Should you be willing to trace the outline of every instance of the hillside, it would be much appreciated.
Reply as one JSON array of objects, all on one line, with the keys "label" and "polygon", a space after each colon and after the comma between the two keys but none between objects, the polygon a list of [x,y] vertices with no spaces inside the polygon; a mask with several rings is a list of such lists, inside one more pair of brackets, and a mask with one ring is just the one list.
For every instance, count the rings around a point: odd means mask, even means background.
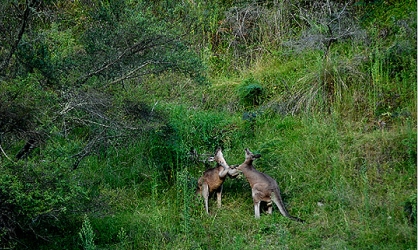
[{"label": "hillside", "polygon": [[[0,248],[5,249],[417,249],[417,35],[416,1],[356,1],[352,2],[306,1],[141,1],[112,0],[107,1],[8,1],[1,5],[0,42]],[[207,168],[216,166],[206,160],[218,147],[222,148],[227,164],[234,165],[244,163],[246,147],[262,156],[254,162],[255,167],[277,180],[285,204],[290,213],[307,221],[303,224],[284,218],[275,206],[270,216],[263,208],[260,220],[255,219],[250,185],[242,174],[236,179],[227,178],[223,186],[222,207],[217,209],[215,198],[210,199],[208,217],[201,198],[195,195],[197,180]]]}]

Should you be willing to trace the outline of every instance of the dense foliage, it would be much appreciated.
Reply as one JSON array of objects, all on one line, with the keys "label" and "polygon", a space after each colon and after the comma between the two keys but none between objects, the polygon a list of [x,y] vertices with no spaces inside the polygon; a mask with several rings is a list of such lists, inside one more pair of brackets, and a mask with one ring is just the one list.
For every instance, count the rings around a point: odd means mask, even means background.
[{"label": "dense foliage", "polygon": [[[417,75],[417,10],[415,1],[208,1],[48,0],[5,0],[0,6],[0,248],[9,249],[344,249],[416,249],[417,145],[416,123]],[[224,182],[223,208],[210,201],[210,217],[205,214],[202,201],[194,195],[198,177],[211,165],[205,160],[220,146],[229,165],[242,163],[246,147],[263,156],[255,162],[256,168],[277,180],[287,207],[293,214],[306,220],[306,224],[297,224],[281,216],[278,210],[255,221],[249,183],[242,177]]]}]

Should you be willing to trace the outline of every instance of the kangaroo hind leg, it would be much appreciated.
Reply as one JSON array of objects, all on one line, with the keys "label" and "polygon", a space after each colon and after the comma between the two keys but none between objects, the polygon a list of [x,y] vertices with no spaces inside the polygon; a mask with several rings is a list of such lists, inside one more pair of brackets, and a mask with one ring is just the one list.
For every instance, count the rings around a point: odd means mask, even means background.
[{"label": "kangaroo hind leg", "polygon": [[268,214],[272,214],[272,201],[268,201],[267,204],[267,212]]},{"label": "kangaroo hind leg", "polygon": [[218,189],[217,191],[216,189],[217,199],[217,205],[219,209],[221,206],[222,195],[223,185],[221,185]]},{"label": "kangaroo hind leg", "polygon": [[204,202],[206,213],[209,214],[208,207],[209,192],[209,188],[207,183],[203,183],[202,188],[202,195],[204,199]]}]

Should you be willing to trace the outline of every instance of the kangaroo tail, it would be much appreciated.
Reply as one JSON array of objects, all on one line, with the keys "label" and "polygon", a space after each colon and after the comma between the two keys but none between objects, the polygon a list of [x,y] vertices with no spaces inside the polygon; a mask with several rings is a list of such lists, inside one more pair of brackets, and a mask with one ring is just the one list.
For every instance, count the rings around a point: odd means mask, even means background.
[{"label": "kangaroo tail", "polygon": [[277,189],[272,192],[271,200],[277,205],[281,214],[286,217],[299,222],[304,223],[305,221],[297,217],[292,216],[290,215],[285,207],[285,206],[280,194],[280,191],[281,190]]}]

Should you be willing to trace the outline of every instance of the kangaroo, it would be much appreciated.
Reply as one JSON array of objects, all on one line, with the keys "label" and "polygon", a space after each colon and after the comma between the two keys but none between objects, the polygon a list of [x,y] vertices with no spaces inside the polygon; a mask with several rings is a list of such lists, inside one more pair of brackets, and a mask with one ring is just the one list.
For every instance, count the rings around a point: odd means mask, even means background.
[{"label": "kangaroo", "polygon": [[280,191],[276,181],[268,175],[263,173],[256,170],[252,164],[254,160],[259,158],[262,156],[259,154],[254,154],[247,148],[245,151],[245,162],[239,165],[236,169],[242,172],[245,176],[250,184],[252,191],[252,196],[254,203],[255,218],[257,219],[260,218],[260,205],[261,201],[267,202],[268,214],[272,214],[272,201],[276,204],[280,211],[282,215],[289,218],[301,222],[305,222],[301,219],[296,217],[291,216],[286,209],[280,194]]},{"label": "kangaroo", "polygon": [[221,207],[221,198],[223,186],[223,182],[225,181],[227,175],[233,178],[239,174],[237,170],[230,167],[226,162],[223,156],[222,152],[220,148],[218,148],[215,153],[215,157],[209,157],[208,161],[216,161],[218,165],[214,168],[209,169],[204,172],[202,177],[199,178],[196,193],[202,195],[204,199],[205,208],[207,214],[209,214],[208,203],[209,195],[215,191],[217,195],[217,201],[218,207]]}]

